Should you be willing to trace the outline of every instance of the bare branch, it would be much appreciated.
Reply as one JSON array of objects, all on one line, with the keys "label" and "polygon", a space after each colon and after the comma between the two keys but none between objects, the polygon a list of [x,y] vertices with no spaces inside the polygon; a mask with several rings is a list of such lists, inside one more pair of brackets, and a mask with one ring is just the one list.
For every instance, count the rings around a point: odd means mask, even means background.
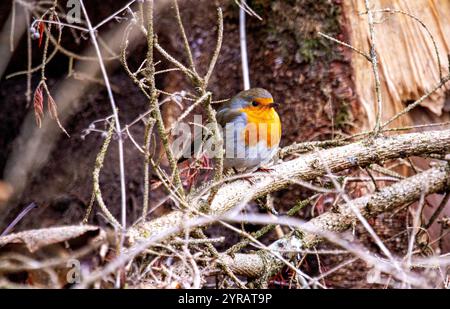
[{"label": "bare branch", "polygon": [[365,5],[367,13],[369,26],[370,40],[370,55],[373,72],[375,80],[375,89],[377,101],[377,109],[376,124],[374,130],[374,134],[378,135],[381,127],[382,111],[382,103],[381,86],[379,73],[378,68],[378,60],[376,52],[375,30],[374,29],[373,13],[371,10],[369,0],[365,0]]},{"label": "bare branch", "polygon": [[[445,164],[431,169],[384,188],[375,194],[366,196],[350,201],[353,206],[358,208],[365,218],[369,218],[385,212],[390,212],[399,207],[417,200],[424,194],[425,195],[438,192],[446,188],[449,180],[448,175],[449,170]],[[323,214],[305,223],[297,230],[291,233],[286,237],[275,242],[270,247],[274,251],[292,252],[312,248],[322,241],[327,232],[342,232],[349,228],[357,219],[355,214],[351,209],[349,203],[340,204],[335,210]],[[259,252],[254,254],[238,254],[234,257],[228,256],[222,258],[228,262],[230,267],[235,273],[252,277],[263,275],[266,271],[277,272],[284,264],[273,258],[273,256],[263,252]],[[425,183],[428,185],[424,188]]]},{"label": "bare branch", "polygon": [[[331,149],[322,150],[315,153],[301,155],[297,158],[274,166],[272,174],[258,176],[257,182],[253,185],[244,180],[238,180],[220,187],[210,206],[210,215],[221,215],[232,209],[238,204],[284,188],[297,179],[304,181],[311,180],[327,174],[327,165],[332,173],[358,166],[366,166],[372,163],[377,163],[394,158],[433,153],[442,153],[450,150],[450,130],[405,134],[387,138],[383,137],[374,139],[370,142],[363,141]],[[174,211],[166,215],[136,227],[132,233],[138,235],[137,240],[145,238],[145,235],[156,234],[174,226],[181,224],[184,214],[180,211]],[[187,198],[194,202],[204,197],[195,195]]]}]

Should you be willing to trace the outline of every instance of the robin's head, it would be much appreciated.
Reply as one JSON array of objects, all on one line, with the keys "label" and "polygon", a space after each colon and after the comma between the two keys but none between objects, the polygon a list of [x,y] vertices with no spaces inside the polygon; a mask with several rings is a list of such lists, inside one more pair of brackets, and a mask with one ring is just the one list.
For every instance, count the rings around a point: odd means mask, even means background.
[{"label": "robin's head", "polygon": [[247,111],[261,112],[265,111],[270,112],[276,105],[271,94],[266,90],[262,88],[253,88],[251,89],[242,91],[233,98],[230,103],[230,107],[234,109],[243,109]]}]

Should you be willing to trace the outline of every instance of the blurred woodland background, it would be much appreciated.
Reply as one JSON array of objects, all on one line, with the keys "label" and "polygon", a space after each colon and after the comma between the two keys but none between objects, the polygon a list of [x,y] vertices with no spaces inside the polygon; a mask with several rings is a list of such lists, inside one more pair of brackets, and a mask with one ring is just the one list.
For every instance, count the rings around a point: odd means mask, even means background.
[{"label": "blurred woodland background", "polygon": [[[349,288],[448,287],[450,237],[446,189],[430,190],[390,211],[367,219],[367,225],[355,223],[338,237],[355,245],[352,250],[335,241],[326,241],[288,259],[292,264],[267,275],[264,283],[254,279],[239,267],[220,255],[268,223],[248,221],[208,224],[200,231],[187,232],[141,249],[139,256],[127,243],[96,204],[85,228],[80,224],[93,200],[93,174],[100,151],[109,131],[112,109],[91,36],[85,31],[70,27],[65,17],[71,7],[66,0],[56,0],[57,18],[50,19],[55,1],[10,0],[0,3],[0,232],[11,227],[7,234],[52,227],[73,226],[77,230],[68,230],[0,239],[0,284],[6,286],[69,287],[74,282],[65,282],[67,259],[77,256],[88,279],[75,282],[85,287],[156,287],[185,288],[198,287]],[[352,142],[389,141],[389,137],[406,133],[448,129],[450,106],[449,74],[450,34],[450,0],[371,0],[369,5],[374,33],[369,30],[367,0],[252,0],[247,2],[227,0],[179,0],[179,11],[197,72],[207,72],[216,48],[219,28],[217,6],[223,10],[223,42],[207,88],[214,102],[228,99],[243,89],[240,38],[240,5],[246,9],[246,42],[251,86],[267,88],[280,105],[278,109],[283,125],[281,148],[300,144],[298,149],[282,159],[286,161],[308,152],[346,145]],[[145,145],[149,101],[129,75],[123,61],[134,72],[145,65],[149,42],[140,28],[147,28],[148,1],[84,0],[91,25],[100,25],[95,31],[122,126],[128,130],[113,134],[100,175],[101,196],[114,219],[123,218],[118,140],[123,138],[126,194],[126,225],[130,227],[141,221],[146,189],[145,180],[149,186],[149,213],[144,216],[149,223],[181,207],[160,183],[158,168],[150,168],[146,179],[143,155],[135,144]],[[377,167],[357,162],[350,168],[334,173],[346,193],[334,191],[330,175],[301,178],[313,187],[293,182],[247,202],[244,213],[272,216],[263,205],[272,205],[281,216],[296,206],[295,217],[305,221],[334,211],[338,204],[367,195],[445,162],[450,143],[448,138],[438,143],[411,150],[398,150],[396,156],[376,158]],[[154,51],[155,81],[163,121],[168,129],[198,98],[196,86],[155,47]],[[189,61],[173,1],[161,0],[154,3],[153,22],[157,43],[171,56],[187,66]],[[36,89],[43,77],[56,106],[56,115],[45,108],[41,128],[35,124]],[[292,233],[293,223],[280,225],[240,250],[242,254],[252,253]],[[155,128],[151,136],[150,156],[167,172],[170,165]],[[379,122],[371,46],[375,46],[382,108]],[[412,258],[443,258],[429,267],[410,266]],[[381,122],[386,125],[381,137],[367,134]],[[391,261],[390,267],[376,269],[374,257]],[[184,121],[191,121],[194,113],[205,114],[206,108],[200,103]],[[35,18],[56,23],[35,22],[33,27],[40,37],[33,39],[30,29]],[[74,24],[86,29],[86,18],[81,11],[81,23]],[[42,68],[43,56],[47,44],[45,74]],[[120,260],[123,251],[134,258]],[[396,118],[409,105],[412,110]],[[327,189],[315,193],[316,186]],[[31,264],[31,260],[39,261],[42,265]],[[10,226],[20,216],[20,222]],[[201,177],[196,184],[201,188]]]}]

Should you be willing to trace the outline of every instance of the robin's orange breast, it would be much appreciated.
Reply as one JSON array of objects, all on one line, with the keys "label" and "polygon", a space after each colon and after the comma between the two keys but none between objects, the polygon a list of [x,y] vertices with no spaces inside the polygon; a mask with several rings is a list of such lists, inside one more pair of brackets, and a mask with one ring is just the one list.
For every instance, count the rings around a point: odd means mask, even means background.
[{"label": "robin's orange breast", "polygon": [[249,106],[240,110],[247,115],[247,125],[242,133],[247,146],[254,146],[260,142],[265,141],[267,146],[270,148],[279,144],[281,137],[281,124],[279,116],[273,107],[262,107],[256,108]]}]

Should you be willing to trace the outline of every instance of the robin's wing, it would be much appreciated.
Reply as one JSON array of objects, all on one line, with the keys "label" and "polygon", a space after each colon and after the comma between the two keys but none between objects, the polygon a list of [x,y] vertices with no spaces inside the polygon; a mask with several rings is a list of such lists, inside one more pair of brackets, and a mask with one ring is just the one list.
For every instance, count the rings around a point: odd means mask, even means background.
[{"label": "robin's wing", "polygon": [[224,108],[226,107],[219,109],[216,114],[216,118],[219,124],[223,127],[228,123],[232,122],[238,118],[239,117],[243,115],[242,111],[241,111],[237,109]]},{"label": "robin's wing", "polygon": [[175,154],[178,163],[184,162],[186,160],[195,156],[196,154],[196,150],[195,148],[196,144],[201,144],[201,141],[206,139],[207,138],[203,136],[203,130],[192,137],[190,144],[188,140],[185,144],[183,148],[179,152]]},{"label": "robin's wing", "polygon": [[[201,147],[202,141],[207,141],[211,136],[211,132],[206,132],[203,129],[202,132],[196,134],[193,138],[191,143],[187,143],[178,154],[174,155],[178,158],[178,163],[182,162],[189,158],[191,158],[197,155],[198,150],[197,148]],[[228,123],[232,122],[238,118],[242,116],[242,112],[237,110],[233,110],[228,108],[222,108],[217,111],[216,116],[217,121],[220,126],[223,127]]]}]

